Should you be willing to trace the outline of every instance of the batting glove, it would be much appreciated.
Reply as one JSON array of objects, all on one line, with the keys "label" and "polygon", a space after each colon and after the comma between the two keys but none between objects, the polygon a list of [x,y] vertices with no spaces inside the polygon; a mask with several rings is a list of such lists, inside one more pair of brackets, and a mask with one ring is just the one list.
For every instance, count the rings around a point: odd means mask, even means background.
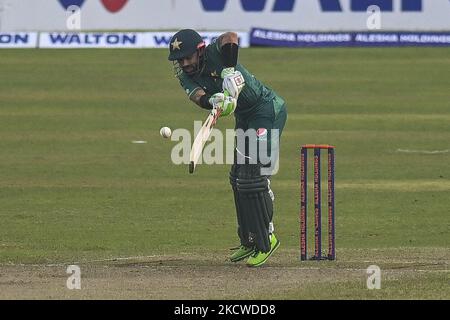
[{"label": "batting glove", "polygon": [[241,72],[239,71],[234,71],[234,72],[225,76],[223,80],[222,86],[223,90],[229,93],[233,98],[237,99],[240,93],[244,87],[245,85],[245,80]]},{"label": "batting glove", "polygon": [[233,113],[236,108],[237,104],[237,100],[227,94],[221,93],[217,93],[213,95],[210,97],[209,102],[213,107],[212,111],[211,109],[211,114],[216,115],[219,110],[220,110],[221,114],[221,116],[226,116],[232,113]]},{"label": "batting glove", "polygon": [[227,67],[229,68],[224,68],[221,73],[221,78],[224,79],[224,78],[233,74],[234,74],[235,70],[235,68],[233,67]]}]

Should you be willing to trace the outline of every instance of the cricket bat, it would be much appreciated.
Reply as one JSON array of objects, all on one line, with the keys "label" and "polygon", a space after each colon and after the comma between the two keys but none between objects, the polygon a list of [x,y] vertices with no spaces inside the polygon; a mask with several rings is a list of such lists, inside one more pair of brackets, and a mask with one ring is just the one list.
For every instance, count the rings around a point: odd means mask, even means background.
[{"label": "cricket bat", "polygon": [[206,142],[209,138],[211,134],[213,128],[217,121],[220,116],[220,111],[215,114],[209,114],[198,133],[194,141],[190,152],[190,156],[189,173],[193,173],[200,158],[202,154],[203,148]]}]

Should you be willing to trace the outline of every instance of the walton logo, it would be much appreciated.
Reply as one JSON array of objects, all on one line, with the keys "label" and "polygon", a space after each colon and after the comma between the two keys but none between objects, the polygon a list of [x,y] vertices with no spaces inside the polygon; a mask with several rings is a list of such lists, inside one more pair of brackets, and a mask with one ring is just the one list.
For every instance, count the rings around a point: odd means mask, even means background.
[{"label": "walton logo", "polygon": [[[128,1],[129,0],[101,0],[102,3],[107,10],[113,13],[115,13],[119,11],[125,6]],[[86,0],[59,0],[59,1],[63,7],[67,10],[71,5],[73,5],[77,6],[81,8],[81,7],[85,1]]]},{"label": "walton logo", "polygon": [[[369,6],[376,5],[383,11],[393,11],[393,0],[351,0],[351,11],[358,12],[366,12]],[[247,12],[260,12],[265,10],[267,0],[240,0],[243,10]],[[339,12],[343,11],[340,0],[318,0],[322,11],[327,12]],[[205,11],[224,11],[227,0],[201,0],[203,7]],[[290,12],[294,10],[295,0],[275,0],[272,10],[274,12]],[[414,11],[412,12],[422,11],[422,0],[401,0],[401,11]]]}]

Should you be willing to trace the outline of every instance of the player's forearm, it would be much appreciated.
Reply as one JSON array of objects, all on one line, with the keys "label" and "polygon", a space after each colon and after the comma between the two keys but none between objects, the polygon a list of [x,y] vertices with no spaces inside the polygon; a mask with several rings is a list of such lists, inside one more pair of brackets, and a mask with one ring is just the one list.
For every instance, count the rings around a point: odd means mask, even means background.
[{"label": "player's forearm", "polygon": [[204,92],[206,91],[199,89],[201,90],[197,90],[190,98],[192,101],[200,107],[204,109],[210,110],[214,107],[209,103],[209,98],[211,97]]},{"label": "player's forearm", "polygon": [[220,44],[221,48],[224,44],[230,43],[238,44],[238,37],[237,33],[233,32],[226,32],[220,36]]},{"label": "player's forearm", "polygon": [[220,39],[221,50],[224,66],[225,67],[227,68],[236,66],[238,57],[238,37],[236,33],[232,32],[227,32],[222,35]]}]

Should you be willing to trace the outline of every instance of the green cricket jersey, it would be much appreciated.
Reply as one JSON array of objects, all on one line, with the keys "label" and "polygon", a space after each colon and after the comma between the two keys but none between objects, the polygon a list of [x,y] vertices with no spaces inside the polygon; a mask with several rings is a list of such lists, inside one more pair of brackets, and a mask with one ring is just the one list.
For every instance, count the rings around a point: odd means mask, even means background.
[{"label": "green cricket jersey", "polygon": [[[218,41],[216,40],[206,47],[206,51],[205,66],[202,72],[193,76],[189,76],[183,72],[179,76],[180,83],[189,97],[199,89],[203,89],[207,94],[212,95],[222,91],[222,80],[220,75],[224,67]],[[259,110],[257,109],[266,103],[275,99],[275,113],[277,113],[284,103],[283,99],[277,95],[274,91],[255,78],[245,67],[238,63],[235,69],[241,71],[246,83],[238,98],[237,109],[236,107],[235,114],[244,116],[253,111]]]}]

